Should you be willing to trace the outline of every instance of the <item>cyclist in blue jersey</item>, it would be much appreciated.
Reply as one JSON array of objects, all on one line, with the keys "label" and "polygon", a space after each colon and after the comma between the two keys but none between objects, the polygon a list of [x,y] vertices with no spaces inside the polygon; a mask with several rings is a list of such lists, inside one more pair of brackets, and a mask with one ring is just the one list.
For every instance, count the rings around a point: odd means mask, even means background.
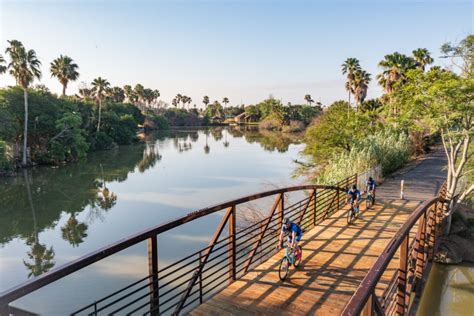
[{"label": "cyclist in blue jersey", "polygon": [[292,250],[296,249],[298,242],[301,240],[303,232],[300,226],[292,222],[289,218],[285,218],[282,227],[277,247],[278,251],[281,247],[283,236],[285,232],[288,232],[287,239],[289,245]]},{"label": "cyclist in blue jersey", "polygon": [[354,210],[357,214],[359,211],[359,204],[361,200],[361,196],[360,192],[357,188],[356,185],[353,185],[347,194],[347,203],[353,204]]},{"label": "cyclist in blue jersey", "polygon": [[366,180],[366,186],[365,191],[370,193],[374,198],[375,196],[376,183],[375,180],[371,177],[370,176],[368,180]]}]

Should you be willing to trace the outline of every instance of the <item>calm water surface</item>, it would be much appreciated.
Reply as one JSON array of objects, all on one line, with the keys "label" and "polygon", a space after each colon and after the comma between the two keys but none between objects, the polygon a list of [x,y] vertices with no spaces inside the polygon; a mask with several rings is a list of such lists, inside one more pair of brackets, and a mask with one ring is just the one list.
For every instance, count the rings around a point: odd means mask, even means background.
[{"label": "calm water surface", "polygon": [[[209,129],[175,131],[147,136],[145,143],[121,147],[115,150],[90,154],[86,161],[57,168],[43,167],[29,170],[16,177],[0,179],[0,292],[20,283],[131,234],[206,206],[256,192],[304,182],[291,176],[295,168],[294,160],[303,148],[298,139],[287,135],[267,133],[262,134],[255,130],[213,128]],[[97,299],[148,274],[146,243],[141,243],[82,270],[19,300],[12,305],[48,315],[61,315],[92,302]],[[217,215],[208,217],[159,237],[159,265],[172,262],[193,250],[206,246],[220,219]]]},{"label": "calm water surface", "polygon": [[456,315],[474,315],[474,265],[450,265],[434,264],[426,285],[417,314],[421,316]]}]

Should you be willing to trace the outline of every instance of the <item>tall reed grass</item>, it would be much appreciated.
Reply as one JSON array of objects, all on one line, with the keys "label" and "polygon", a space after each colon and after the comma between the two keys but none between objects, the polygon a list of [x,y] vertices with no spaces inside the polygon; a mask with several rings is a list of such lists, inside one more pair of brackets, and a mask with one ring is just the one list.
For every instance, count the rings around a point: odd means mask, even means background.
[{"label": "tall reed grass", "polygon": [[384,175],[388,174],[396,170],[409,160],[411,152],[410,140],[406,134],[387,130],[380,131],[368,136],[362,140],[355,142],[350,151],[334,155],[322,169],[318,174],[316,181],[322,184],[329,184],[337,182],[355,173],[359,173],[376,166],[380,164]]}]

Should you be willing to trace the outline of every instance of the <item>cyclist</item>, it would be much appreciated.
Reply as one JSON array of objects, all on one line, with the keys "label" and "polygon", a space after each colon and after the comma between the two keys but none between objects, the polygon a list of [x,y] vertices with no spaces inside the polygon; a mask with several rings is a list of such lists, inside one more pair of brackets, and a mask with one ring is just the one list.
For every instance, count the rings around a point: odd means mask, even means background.
[{"label": "cyclist", "polygon": [[367,181],[366,179],[366,184],[365,191],[371,194],[374,199],[375,199],[375,194],[376,184],[375,180],[371,177],[369,177]]},{"label": "cyclist", "polygon": [[354,208],[354,212],[357,213],[359,212],[359,204],[361,200],[361,196],[360,192],[357,188],[356,185],[353,185],[347,194],[347,203],[348,203],[352,204]]},{"label": "cyclist", "polygon": [[285,218],[283,222],[283,223],[277,247],[278,251],[281,247],[282,241],[284,233],[286,232],[288,233],[287,237],[287,241],[290,246],[290,250],[296,249],[298,243],[301,239],[303,233],[301,227],[298,225],[292,222],[289,218]]}]

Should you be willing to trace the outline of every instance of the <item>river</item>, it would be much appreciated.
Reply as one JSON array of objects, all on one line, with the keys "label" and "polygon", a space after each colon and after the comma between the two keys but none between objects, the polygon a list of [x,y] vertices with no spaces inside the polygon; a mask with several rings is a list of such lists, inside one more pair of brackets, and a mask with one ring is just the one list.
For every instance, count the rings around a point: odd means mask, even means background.
[{"label": "river", "polygon": [[[303,148],[298,136],[266,132],[262,134],[254,128],[234,128],[176,130],[148,135],[144,142],[107,151],[91,153],[85,161],[58,167],[38,167],[22,172],[18,176],[0,179],[0,291],[6,290],[31,278],[136,232],[210,205],[256,192],[301,183],[303,179],[295,179],[292,175],[296,167],[293,161]],[[47,315],[60,315],[91,302],[146,275],[148,271],[146,243],[141,243],[32,293],[11,305]],[[170,261],[189,251],[206,245],[218,222],[215,218],[187,228],[174,231],[159,248],[160,261]]]},{"label": "river", "polygon": [[473,315],[474,279],[474,265],[452,265],[434,264],[432,268],[418,308],[417,315],[423,316],[454,315]]}]

